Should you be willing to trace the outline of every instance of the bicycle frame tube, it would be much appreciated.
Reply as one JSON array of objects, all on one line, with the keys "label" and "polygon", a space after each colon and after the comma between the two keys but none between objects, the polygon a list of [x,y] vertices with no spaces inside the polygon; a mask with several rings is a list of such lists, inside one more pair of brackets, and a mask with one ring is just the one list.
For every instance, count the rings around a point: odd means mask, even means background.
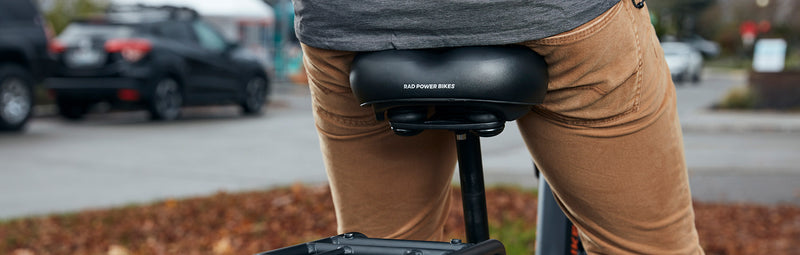
[{"label": "bicycle frame tube", "polygon": [[535,255],[549,255],[553,254],[562,255],[571,255],[586,254],[577,235],[577,230],[558,205],[553,196],[552,191],[544,176],[539,175],[539,191],[538,196],[536,248]]}]

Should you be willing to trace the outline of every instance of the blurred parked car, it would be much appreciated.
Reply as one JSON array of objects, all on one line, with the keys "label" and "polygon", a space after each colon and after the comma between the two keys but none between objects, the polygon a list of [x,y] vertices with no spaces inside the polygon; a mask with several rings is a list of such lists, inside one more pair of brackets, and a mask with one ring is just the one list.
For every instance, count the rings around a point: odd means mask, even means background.
[{"label": "blurred parked car", "polygon": [[697,82],[701,79],[703,66],[703,58],[699,52],[690,45],[680,42],[662,42],[661,45],[663,49],[666,61],[672,76],[673,81],[677,84],[688,81]]},{"label": "blurred parked car", "polygon": [[13,131],[22,130],[30,117],[32,112],[34,101],[34,85],[41,81],[45,75],[48,61],[47,38],[44,27],[44,21],[36,5],[30,0],[0,0],[0,130]]},{"label": "blurred parked car", "polygon": [[171,120],[179,117],[181,105],[240,104],[246,114],[258,114],[266,101],[270,80],[263,65],[237,44],[226,41],[212,26],[202,20],[194,10],[167,6],[137,6],[117,6],[103,16],[74,21],[54,40],[51,47],[57,54],[53,76],[45,81],[45,85],[54,97],[62,116],[71,119],[80,119],[94,103],[109,102],[114,108],[146,108],[153,120]]},{"label": "blurred parked car", "polygon": [[[271,74],[272,80],[279,79],[279,73],[275,73],[275,56],[278,52],[277,43],[274,39],[276,32],[280,31],[276,26],[277,19],[275,9],[269,4],[262,0],[132,0],[103,0],[112,5],[132,5],[136,4],[153,5],[165,5],[190,8],[198,12],[203,19],[211,24],[229,41],[235,41],[248,50],[253,57],[259,59],[267,68],[267,73]],[[290,6],[292,1],[286,0]],[[295,12],[291,12],[292,18]]]},{"label": "blurred parked car", "polygon": [[719,44],[713,41],[708,40],[698,35],[693,35],[681,39],[683,42],[687,43],[696,49],[704,56],[708,58],[712,58],[717,57],[720,53],[720,48]]}]

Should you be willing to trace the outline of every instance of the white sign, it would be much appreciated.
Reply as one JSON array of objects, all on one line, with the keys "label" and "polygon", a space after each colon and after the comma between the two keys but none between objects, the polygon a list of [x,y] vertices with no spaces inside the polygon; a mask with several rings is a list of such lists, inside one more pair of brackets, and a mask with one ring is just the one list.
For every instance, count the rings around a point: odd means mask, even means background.
[{"label": "white sign", "polygon": [[784,69],[787,44],[784,39],[760,39],[755,43],[753,61],[752,65],[754,70],[757,72],[780,72]]}]

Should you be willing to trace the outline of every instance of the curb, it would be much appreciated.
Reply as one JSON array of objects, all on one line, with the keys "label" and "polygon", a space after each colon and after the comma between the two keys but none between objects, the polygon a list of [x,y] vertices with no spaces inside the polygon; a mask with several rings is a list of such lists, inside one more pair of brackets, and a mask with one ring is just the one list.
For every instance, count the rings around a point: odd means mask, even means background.
[{"label": "curb", "polygon": [[57,116],[58,112],[58,107],[54,104],[48,104],[44,105],[35,105],[33,111],[32,117],[35,118],[40,118]]},{"label": "curb", "polygon": [[800,133],[800,114],[790,113],[764,112],[738,112],[718,111],[716,112],[702,112],[693,114],[689,114],[681,117],[681,123],[682,129],[686,132],[770,132],[793,133]]}]

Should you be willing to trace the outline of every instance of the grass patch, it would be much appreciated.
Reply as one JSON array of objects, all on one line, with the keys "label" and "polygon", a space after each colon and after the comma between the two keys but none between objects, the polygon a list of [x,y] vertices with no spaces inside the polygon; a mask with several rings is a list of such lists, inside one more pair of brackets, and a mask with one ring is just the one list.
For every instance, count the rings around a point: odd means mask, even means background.
[{"label": "grass patch", "polygon": [[507,254],[531,254],[535,249],[535,243],[536,237],[535,224],[524,220],[516,219],[505,219],[497,224],[490,225],[490,236],[495,239],[500,240],[505,246]]},{"label": "grass patch", "polygon": [[717,109],[747,110],[755,108],[757,102],[757,98],[753,90],[746,86],[739,86],[741,87],[736,87],[728,91],[721,101],[714,107]]}]

